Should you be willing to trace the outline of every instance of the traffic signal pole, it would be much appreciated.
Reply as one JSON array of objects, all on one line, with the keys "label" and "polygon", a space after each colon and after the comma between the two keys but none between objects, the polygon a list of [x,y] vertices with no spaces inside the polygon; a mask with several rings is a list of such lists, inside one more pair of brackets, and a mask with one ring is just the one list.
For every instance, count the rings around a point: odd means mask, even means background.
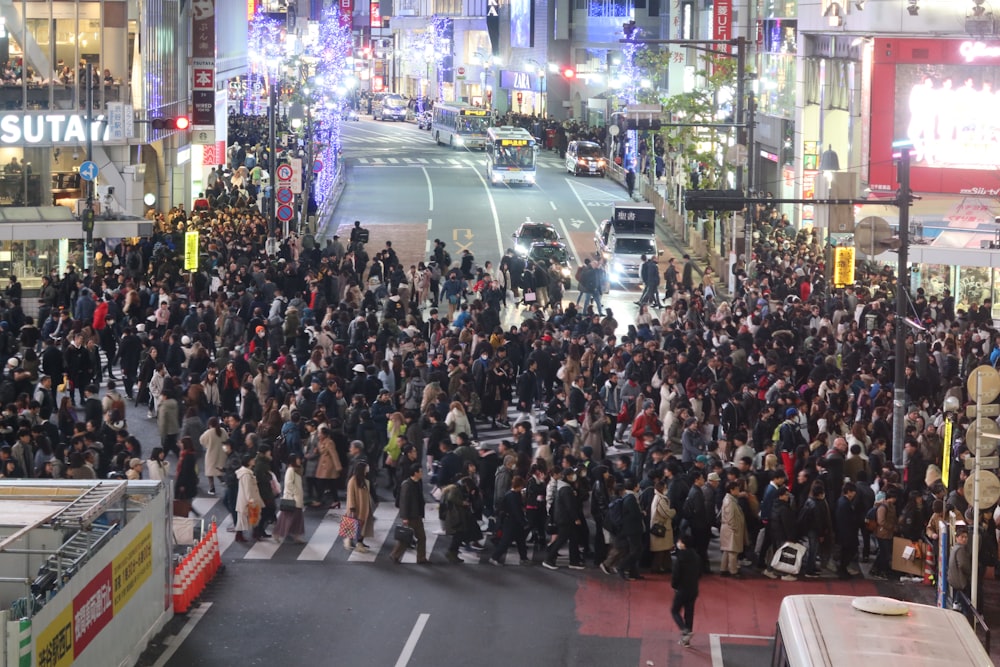
[{"label": "traffic signal pole", "polygon": [[[93,263],[93,235],[95,218],[93,210],[93,203],[95,183],[93,179],[86,180],[87,190],[86,208],[82,216],[82,222],[85,235],[85,245],[83,254],[84,264],[84,269],[90,268]],[[85,87],[86,85],[85,97],[87,109],[86,120],[86,160],[90,163],[93,159],[93,146],[91,126],[93,113],[92,67],[88,62],[86,68]]]},{"label": "traffic signal pole", "polygon": [[905,381],[906,357],[905,341],[906,329],[904,321],[907,316],[909,275],[908,262],[909,226],[909,212],[911,200],[910,185],[910,151],[908,146],[900,152],[897,175],[900,187],[897,196],[897,204],[899,208],[899,235],[900,245],[897,258],[896,316],[895,331],[895,357],[893,391],[893,432],[892,451],[894,464],[902,466],[905,433],[906,397]]}]

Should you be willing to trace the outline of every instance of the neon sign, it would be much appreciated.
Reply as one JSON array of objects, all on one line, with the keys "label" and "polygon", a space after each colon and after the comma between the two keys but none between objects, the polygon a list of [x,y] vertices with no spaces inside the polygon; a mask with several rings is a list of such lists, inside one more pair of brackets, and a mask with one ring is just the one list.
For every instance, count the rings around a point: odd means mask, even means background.
[{"label": "neon sign", "polygon": [[1000,58],[1000,45],[990,45],[980,41],[965,41],[960,44],[959,51],[960,54],[968,64],[978,59],[991,59]]},{"label": "neon sign", "polygon": [[88,130],[92,141],[99,142],[109,141],[109,127],[103,115],[95,117],[88,122],[82,114],[48,113],[46,114],[7,114],[0,117],[0,144],[9,145],[82,144],[86,142]]}]

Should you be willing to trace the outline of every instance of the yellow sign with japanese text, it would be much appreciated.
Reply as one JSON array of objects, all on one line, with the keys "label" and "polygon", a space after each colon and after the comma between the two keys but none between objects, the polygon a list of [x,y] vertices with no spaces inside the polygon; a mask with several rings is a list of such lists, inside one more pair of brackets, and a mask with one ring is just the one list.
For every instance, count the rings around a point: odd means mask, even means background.
[{"label": "yellow sign with japanese text", "polygon": [[150,576],[152,572],[152,525],[147,525],[113,561],[113,577],[114,613],[117,615]]},{"label": "yellow sign with japanese text", "polygon": [[197,271],[199,260],[199,231],[188,231],[185,234],[184,270],[189,271]]},{"label": "yellow sign with japanese text", "polygon": [[72,664],[75,658],[74,650],[73,607],[70,603],[39,635],[36,644],[36,659],[35,664],[39,667],[66,667]]},{"label": "yellow sign with japanese text", "polygon": [[842,287],[848,285],[853,284],[855,280],[855,248],[850,246],[842,246],[833,249],[833,283],[835,287]]}]

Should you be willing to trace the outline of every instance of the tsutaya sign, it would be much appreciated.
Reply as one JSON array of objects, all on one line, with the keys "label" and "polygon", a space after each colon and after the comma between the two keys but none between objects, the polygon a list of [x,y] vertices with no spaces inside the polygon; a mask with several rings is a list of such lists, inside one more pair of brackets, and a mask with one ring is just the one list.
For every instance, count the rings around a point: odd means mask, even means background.
[{"label": "tsutaya sign", "polygon": [[98,115],[89,120],[82,114],[58,113],[44,113],[13,113],[0,115],[0,145],[38,145],[85,144],[87,139],[88,132],[92,141],[99,144],[124,143],[126,139],[124,131],[112,132],[111,127],[103,115]]},{"label": "tsutaya sign", "polygon": [[1000,58],[1000,45],[995,45],[977,41],[963,41],[959,48],[959,53],[966,62],[970,63],[979,59],[995,59]]}]

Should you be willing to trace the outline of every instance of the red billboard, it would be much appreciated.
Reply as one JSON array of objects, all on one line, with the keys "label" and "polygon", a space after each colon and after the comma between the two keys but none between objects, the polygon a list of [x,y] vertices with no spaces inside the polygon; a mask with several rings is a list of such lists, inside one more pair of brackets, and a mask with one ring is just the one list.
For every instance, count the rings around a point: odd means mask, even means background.
[{"label": "red billboard", "polygon": [[[732,39],[732,0],[714,0],[712,15],[712,28],[713,32],[712,39],[717,40],[728,40]],[[729,52],[729,46],[721,46],[716,49]]]},{"label": "red billboard", "polygon": [[75,654],[78,658],[92,640],[98,635],[111,620],[114,615],[112,588],[112,566],[110,563],[86,585],[73,599],[73,628],[74,632],[73,643]]},{"label": "red billboard", "polygon": [[911,186],[913,191],[1000,196],[1000,121],[995,112],[1000,95],[1000,47],[968,39],[875,39],[872,63],[869,183],[873,190],[896,190],[897,179],[892,157],[894,140],[912,142]]}]

